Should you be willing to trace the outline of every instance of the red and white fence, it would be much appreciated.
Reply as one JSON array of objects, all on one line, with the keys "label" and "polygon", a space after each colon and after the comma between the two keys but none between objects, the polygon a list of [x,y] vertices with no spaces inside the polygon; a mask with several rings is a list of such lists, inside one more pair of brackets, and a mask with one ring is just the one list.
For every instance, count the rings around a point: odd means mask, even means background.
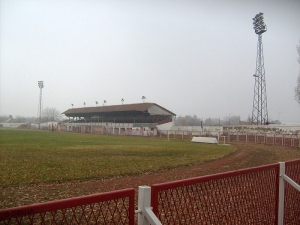
[{"label": "red and white fence", "polygon": [[227,138],[228,142],[233,141],[239,141],[248,143],[248,142],[264,144],[275,145],[281,146],[298,147],[300,148],[300,136],[297,134],[279,134],[259,133],[245,133],[227,132],[229,133],[225,133]]},{"label": "red and white fence", "polygon": [[[0,210],[0,224],[134,224],[137,218],[138,225],[182,224],[300,224],[300,159],[297,160],[235,171],[153,185],[152,187],[145,186],[139,187],[138,200],[138,209],[134,210],[134,204],[135,189],[129,189],[82,197],[32,205]],[[138,215],[135,219],[134,213]]]},{"label": "red and white fence", "polygon": [[275,164],[266,166],[219,174],[155,185],[151,186],[151,200],[154,212],[158,217],[162,224],[254,224],[277,224],[276,212],[278,207],[278,195],[279,165]]},{"label": "red and white fence", "polygon": [[219,132],[197,131],[173,130],[161,130],[158,135],[162,138],[167,138],[168,140],[177,139],[191,139],[195,136],[206,137],[213,137],[217,138],[220,143],[229,143],[233,141],[236,141],[250,143],[256,143],[281,146],[286,146],[300,148],[300,134],[285,134],[265,133],[259,132],[261,133],[243,132]]},{"label": "red and white fence", "polygon": [[134,224],[134,207],[135,189],[126,189],[117,191],[86,196],[43,203],[0,210],[0,224],[18,224],[22,225],[27,224],[62,224],[67,225],[72,224],[125,224]]}]

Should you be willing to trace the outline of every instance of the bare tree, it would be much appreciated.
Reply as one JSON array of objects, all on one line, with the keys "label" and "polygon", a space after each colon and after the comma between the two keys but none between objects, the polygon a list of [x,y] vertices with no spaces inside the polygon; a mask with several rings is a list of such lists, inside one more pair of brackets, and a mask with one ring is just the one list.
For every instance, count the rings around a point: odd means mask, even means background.
[{"label": "bare tree", "polygon": [[175,121],[175,125],[182,126],[200,126],[201,124],[201,119],[196,116],[197,115],[191,116],[192,115],[187,115],[185,116],[181,116],[177,117]]},{"label": "bare tree", "polygon": [[230,117],[230,124],[233,125],[239,125],[240,123],[240,116],[234,116],[236,115]]},{"label": "bare tree", "polygon": [[[297,80],[297,84],[295,88],[295,99],[300,105],[300,70],[299,73]],[[300,65],[300,39],[299,41],[299,45],[297,46],[297,50],[299,58],[298,57],[298,62]]]},{"label": "bare tree", "polygon": [[229,116],[225,116],[224,119],[224,124],[229,125],[239,125],[240,123],[240,116],[232,115],[231,117],[231,113]]},{"label": "bare tree", "polygon": [[43,110],[43,114],[41,115],[43,115],[42,120],[43,122],[54,121],[60,121],[62,117],[60,112],[55,108],[50,108],[48,107]]}]

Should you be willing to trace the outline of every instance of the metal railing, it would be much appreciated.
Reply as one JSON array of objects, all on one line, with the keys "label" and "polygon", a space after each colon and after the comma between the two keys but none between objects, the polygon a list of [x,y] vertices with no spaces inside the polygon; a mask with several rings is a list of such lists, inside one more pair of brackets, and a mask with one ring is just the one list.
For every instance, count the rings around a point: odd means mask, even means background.
[{"label": "metal railing", "polygon": [[278,216],[279,224],[300,224],[300,185],[299,187],[300,181],[300,163],[298,159],[294,161],[290,161],[285,163],[283,162],[280,163],[280,169],[279,192],[279,203]]},{"label": "metal railing", "polygon": [[279,177],[279,164],[274,164],[265,166],[225,173],[201,177],[179,181],[162,184],[153,185],[151,188],[151,200],[154,212],[163,224],[253,224],[277,224],[277,219],[276,214],[278,206],[278,194],[277,190]]},{"label": "metal railing", "polygon": [[237,132],[218,132],[200,131],[178,130],[159,130],[158,136],[162,138],[167,138],[168,140],[177,139],[192,139],[193,136],[209,137],[213,137],[217,138],[220,143],[224,142],[229,143],[233,141],[236,141],[250,143],[256,143],[281,146],[286,146],[300,148],[300,134],[286,134],[264,133],[255,133],[245,132],[241,133]]},{"label": "metal railing", "polygon": [[279,163],[223,173],[159,184],[152,185],[152,187],[140,186],[138,196],[138,209],[134,210],[135,189],[128,189],[74,198],[0,210],[0,224],[134,224],[136,213],[138,225],[187,224],[300,224],[300,159],[283,163]]},{"label": "metal railing", "polygon": [[[154,185],[151,188],[151,203],[154,213],[162,224],[300,224],[300,197],[299,186],[296,182],[300,183],[300,160],[286,162],[286,171],[282,170],[284,163],[280,163],[236,171],[184,180]],[[283,180],[288,181],[291,185],[285,185]]]},{"label": "metal railing", "polygon": [[0,224],[52,224],[79,224],[77,225],[86,224],[134,224],[134,207],[135,189],[125,189],[122,190],[74,198],[55,201],[43,203],[0,210]]},{"label": "metal railing", "polygon": [[275,145],[281,146],[298,147],[300,148],[300,135],[296,134],[280,134],[260,133],[245,133],[227,132],[229,133],[224,133],[228,138],[228,142],[233,141],[239,141],[248,143],[248,142],[264,144]]}]

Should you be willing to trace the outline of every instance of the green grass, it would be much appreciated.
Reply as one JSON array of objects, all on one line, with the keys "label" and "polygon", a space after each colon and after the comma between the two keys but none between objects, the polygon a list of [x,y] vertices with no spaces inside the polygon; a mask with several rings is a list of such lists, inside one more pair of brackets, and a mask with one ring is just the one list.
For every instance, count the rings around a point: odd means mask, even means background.
[{"label": "green grass", "polygon": [[127,136],[113,136],[70,133],[5,129],[0,129],[0,183],[2,187],[13,185],[48,183],[55,182],[62,182],[74,180],[107,179],[106,178],[138,174],[151,171],[156,171],[203,162],[218,158],[231,153],[235,150],[233,146],[228,146],[193,143],[187,140],[169,140],[164,139]]}]

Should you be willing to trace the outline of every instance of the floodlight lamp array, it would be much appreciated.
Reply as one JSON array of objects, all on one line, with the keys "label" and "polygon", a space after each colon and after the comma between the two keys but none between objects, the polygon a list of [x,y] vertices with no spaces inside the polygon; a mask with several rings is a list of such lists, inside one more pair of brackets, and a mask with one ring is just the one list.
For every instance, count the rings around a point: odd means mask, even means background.
[{"label": "floodlight lamp array", "polygon": [[39,88],[43,88],[44,87],[43,82],[44,81],[38,81],[38,84]]},{"label": "floodlight lamp array", "polygon": [[253,19],[253,23],[254,27],[253,27],[255,31],[256,34],[261,34],[267,31],[267,28],[263,20],[264,19],[263,17],[263,13],[260,13],[256,15]]}]

